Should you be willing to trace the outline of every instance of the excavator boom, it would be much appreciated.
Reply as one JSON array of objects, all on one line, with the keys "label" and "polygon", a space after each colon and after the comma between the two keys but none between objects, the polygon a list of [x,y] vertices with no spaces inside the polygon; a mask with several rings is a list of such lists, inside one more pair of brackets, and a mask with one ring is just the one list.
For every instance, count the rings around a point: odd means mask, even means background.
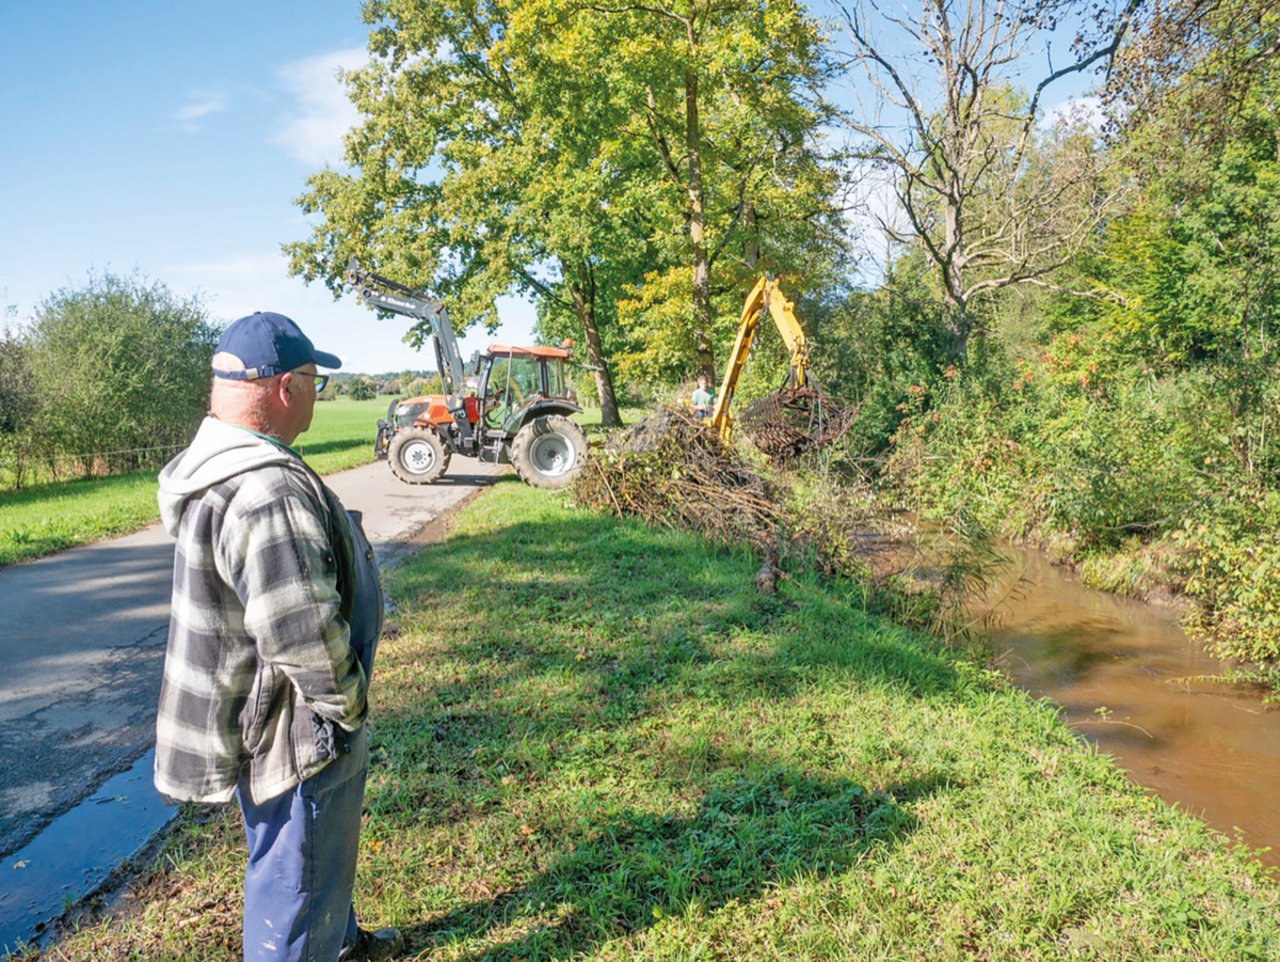
[{"label": "excavator boom", "polygon": [[778,458],[792,457],[832,442],[847,430],[856,414],[856,408],[847,410],[829,400],[810,374],[809,343],[795,315],[792,302],[786,299],[773,279],[764,276],[755,285],[745,301],[733,350],[726,368],[711,420],[711,426],[727,444],[735,422],[731,412],[736,388],[761,319],[767,314],[772,319],[789,351],[789,369],[786,381],[780,391],[757,400],[744,411],[740,420],[755,445],[765,453]]},{"label": "excavator boom", "polygon": [[726,442],[732,429],[731,405],[738,381],[746,362],[760,319],[767,313],[773,320],[790,354],[789,386],[797,388],[807,388],[809,378],[809,344],[795,314],[793,303],[785,298],[775,281],[767,277],[761,277],[745,300],[734,346],[726,368],[711,420],[712,426]]}]

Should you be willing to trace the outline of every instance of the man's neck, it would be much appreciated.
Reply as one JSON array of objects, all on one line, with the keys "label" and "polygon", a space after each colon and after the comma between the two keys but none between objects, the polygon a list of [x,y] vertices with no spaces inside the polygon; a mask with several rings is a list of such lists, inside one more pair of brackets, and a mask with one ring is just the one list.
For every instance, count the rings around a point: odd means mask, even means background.
[{"label": "man's neck", "polygon": [[240,428],[254,434],[280,446],[288,448],[297,437],[285,437],[278,429],[255,418],[240,417],[224,412],[210,412],[210,416],[223,423]]}]

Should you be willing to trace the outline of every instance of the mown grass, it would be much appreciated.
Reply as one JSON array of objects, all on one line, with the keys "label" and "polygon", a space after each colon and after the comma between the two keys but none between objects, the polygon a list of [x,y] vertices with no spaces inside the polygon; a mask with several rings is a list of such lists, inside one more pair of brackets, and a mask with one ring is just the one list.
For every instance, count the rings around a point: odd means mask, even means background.
[{"label": "mown grass", "polygon": [[312,428],[297,439],[294,446],[317,473],[324,474],[332,473],[372,461],[377,419],[384,417],[391,398],[381,397],[365,401],[357,401],[342,397],[334,400],[316,404]]},{"label": "mown grass", "polygon": [[[857,587],[782,580],[777,597],[754,593],[752,557],[710,547],[691,534],[650,529],[569,509],[561,500],[506,479],[467,509],[447,540],[393,571],[388,586],[397,607],[377,668],[371,765],[357,904],[367,924],[401,926],[415,959],[1099,959],[1273,959],[1280,956],[1280,892],[1273,876],[1194,819],[1146,794],[1061,724],[1054,706],[1034,700],[936,642],[863,611]],[[233,810],[206,826],[187,822],[129,894],[130,913],[65,937],[45,958],[214,960],[237,958],[241,832]]]},{"label": "mown grass", "polygon": [[[590,437],[603,436],[605,430],[602,426],[602,410],[597,406],[584,406],[583,411],[579,414],[573,416],[573,420],[580,424]],[[624,427],[632,425],[650,413],[652,409],[639,407],[624,407],[619,408],[619,415]]]},{"label": "mown grass", "polygon": [[[141,471],[121,476],[46,484],[17,491],[0,492],[0,567],[40,557],[64,549],[141,529],[156,520],[156,471]],[[387,400],[352,401],[345,398],[317,405],[312,427],[295,445],[318,473],[330,473],[373,460],[374,423],[386,408]]]}]

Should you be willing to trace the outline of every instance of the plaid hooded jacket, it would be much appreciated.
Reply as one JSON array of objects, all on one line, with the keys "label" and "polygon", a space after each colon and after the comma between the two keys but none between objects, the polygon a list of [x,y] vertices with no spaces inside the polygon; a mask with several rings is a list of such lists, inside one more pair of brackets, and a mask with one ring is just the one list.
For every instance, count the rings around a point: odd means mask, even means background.
[{"label": "plaid hooded jacket", "polygon": [[342,731],[356,731],[366,718],[367,677],[350,644],[350,598],[344,601],[339,582],[350,569],[351,536],[337,499],[292,452],[244,429],[206,417],[191,445],[165,467],[160,476],[159,506],[166,529],[177,538],[169,634],[157,722],[155,782],[159,791],[172,800],[216,802],[229,801],[245,764],[249,765],[249,792],[255,802],[275,797],[326,766],[340,750]]}]

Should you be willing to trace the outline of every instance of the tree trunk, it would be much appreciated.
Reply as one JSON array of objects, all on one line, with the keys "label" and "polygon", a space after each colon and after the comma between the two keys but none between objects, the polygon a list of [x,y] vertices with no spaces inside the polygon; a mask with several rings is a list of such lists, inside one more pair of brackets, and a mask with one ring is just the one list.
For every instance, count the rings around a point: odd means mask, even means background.
[{"label": "tree trunk", "polygon": [[595,317],[595,290],[594,279],[589,276],[589,269],[584,266],[579,268],[580,283],[569,285],[575,312],[579,319],[585,344],[587,359],[595,380],[601,411],[601,423],[603,427],[618,427],[622,426],[612,379],[604,353]]},{"label": "tree trunk", "polygon": [[700,125],[698,109],[698,78],[692,70],[685,73],[686,113],[686,147],[689,165],[688,195],[689,199],[689,227],[693,266],[692,289],[693,333],[696,355],[697,374],[704,374],[714,382],[714,360],[711,340],[712,316],[710,293],[709,262],[704,230],[705,217],[700,155]]},{"label": "tree trunk", "polygon": [[951,196],[946,199],[944,245],[945,261],[939,266],[942,273],[946,327],[950,342],[949,353],[952,360],[960,359],[966,353],[972,320],[968,310],[962,267],[958,260],[964,249],[963,212],[959,203],[953,199],[959,195],[958,187],[953,183]]},{"label": "tree trunk", "polygon": [[968,343],[972,332],[972,317],[969,313],[966,304],[953,300],[948,296],[945,306],[945,325],[949,343],[948,348],[949,359],[953,361],[960,360],[966,355]]}]

